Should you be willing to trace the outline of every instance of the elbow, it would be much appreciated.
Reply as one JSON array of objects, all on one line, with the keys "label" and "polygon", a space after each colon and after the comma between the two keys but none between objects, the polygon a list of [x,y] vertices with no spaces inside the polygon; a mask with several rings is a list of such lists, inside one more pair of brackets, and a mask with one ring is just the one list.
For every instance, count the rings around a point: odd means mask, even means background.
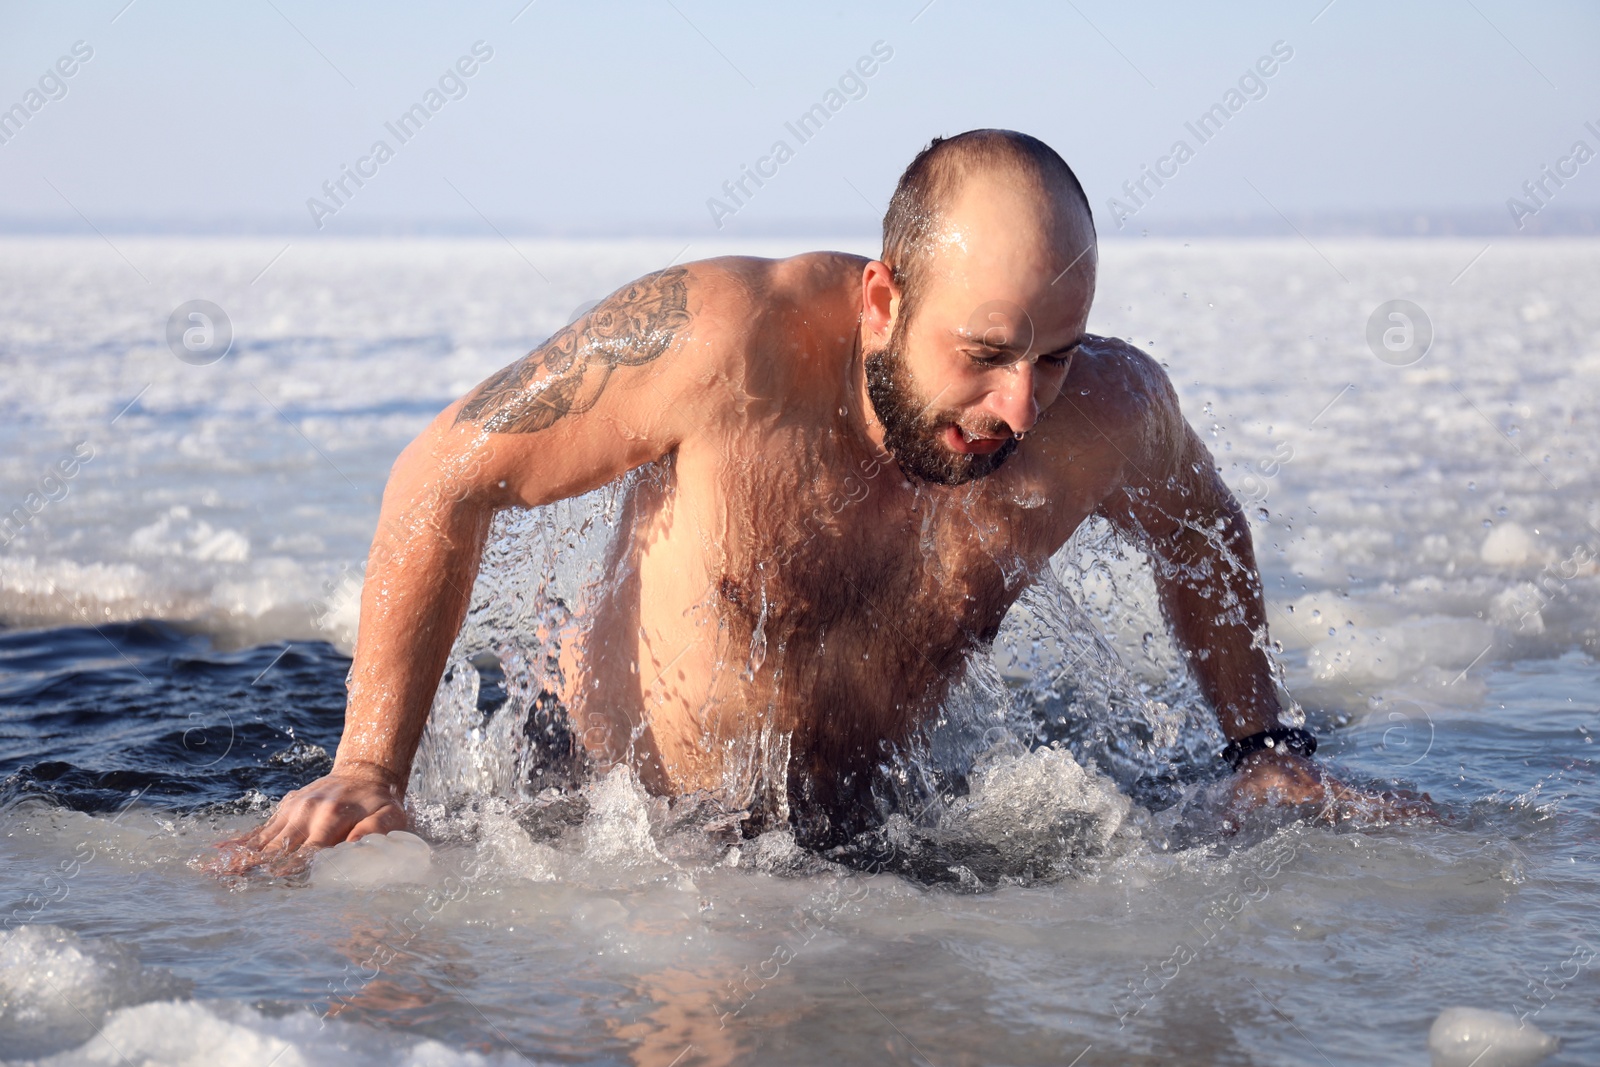
[{"label": "elbow", "polygon": [[486,480],[492,476],[488,466],[493,447],[479,437],[468,437],[450,427],[442,415],[407,445],[392,463],[384,495],[384,510],[425,511],[437,516],[467,512],[491,513],[497,508],[492,494],[485,491]]}]

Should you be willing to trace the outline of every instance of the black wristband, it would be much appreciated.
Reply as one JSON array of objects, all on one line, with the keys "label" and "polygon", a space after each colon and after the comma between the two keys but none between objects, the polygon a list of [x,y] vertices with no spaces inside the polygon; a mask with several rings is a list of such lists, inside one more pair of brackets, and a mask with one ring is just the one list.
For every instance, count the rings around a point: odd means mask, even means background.
[{"label": "black wristband", "polygon": [[1244,759],[1257,752],[1267,749],[1285,748],[1303,757],[1311,757],[1317,749],[1317,740],[1313,734],[1302,728],[1276,728],[1262,731],[1231,742],[1220,754],[1236,771]]}]

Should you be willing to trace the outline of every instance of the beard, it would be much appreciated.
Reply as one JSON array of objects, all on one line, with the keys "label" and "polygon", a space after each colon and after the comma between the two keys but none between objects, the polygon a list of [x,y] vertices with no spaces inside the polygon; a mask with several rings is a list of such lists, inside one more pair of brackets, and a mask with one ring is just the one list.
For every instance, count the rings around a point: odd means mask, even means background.
[{"label": "beard", "polygon": [[[994,472],[1017,450],[1018,442],[1013,435],[1000,449],[990,454],[961,453],[951,450],[943,441],[945,428],[959,422],[959,413],[951,410],[930,413],[931,403],[923,398],[913,381],[903,353],[902,320],[895,327],[886,347],[867,353],[865,367],[867,391],[875,413],[885,431],[884,446],[905,473],[917,480],[947,486],[961,485]],[[1011,433],[1004,421],[993,420],[974,427],[988,434]]]}]

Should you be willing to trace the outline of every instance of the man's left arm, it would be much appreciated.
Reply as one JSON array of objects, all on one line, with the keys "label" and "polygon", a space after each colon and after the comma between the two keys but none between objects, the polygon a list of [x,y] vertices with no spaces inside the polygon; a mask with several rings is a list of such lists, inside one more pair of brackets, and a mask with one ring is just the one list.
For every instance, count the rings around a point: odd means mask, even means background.
[{"label": "man's left arm", "polygon": [[[1232,742],[1284,727],[1271,663],[1261,582],[1255,560],[1250,530],[1242,510],[1222,479],[1208,450],[1183,418],[1169,380],[1152,359],[1128,348],[1130,384],[1138,398],[1122,434],[1112,429],[1123,464],[1123,481],[1100,506],[1099,512],[1148,550],[1163,611],[1202,694],[1216,713],[1223,735]],[[1250,806],[1267,801],[1368,805],[1378,798],[1364,798],[1321,773],[1317,765],[1284,746],[1263,747],[1238,761],[1234,784],[1234,799]]]}]

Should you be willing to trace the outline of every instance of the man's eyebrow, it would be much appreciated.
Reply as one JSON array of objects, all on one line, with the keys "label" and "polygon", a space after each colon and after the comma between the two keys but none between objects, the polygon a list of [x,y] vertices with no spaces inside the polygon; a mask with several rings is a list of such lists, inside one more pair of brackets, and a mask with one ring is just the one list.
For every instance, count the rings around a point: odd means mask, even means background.
[{"label": "man's eyebrow", "polygon": [[952,328],[951,332],[957,340],[964,343],[973,344],[998,352],[1017,352],[1016,346],[1010,342],[1000,343],[995,343],[985,339],[985,334],[974,334],[962,328]]},{"label": "man's eyebrow", "polygon": [[[996,343],[985,340],[980,336],[975,336],[962,329],[952,330],[958,340],[979,346],[992,352],[1011,354],[1019,359],[1023,354],[1012,342]],[[1038,358],[1048,358],[1063,355],[1080,347],[1087,340],[1088,334],[1083,334],[1067,344],[1051,351],[1038,353]]]},{"label": "man's eyebrow", "polygon": [[1082,346],[1087,339],[1087,334],[1080,336],[1071,342],[1061,347],[1049,352],[1041,353],[1041,358],[1051,357],[1061,355],[1072,351]]}]

